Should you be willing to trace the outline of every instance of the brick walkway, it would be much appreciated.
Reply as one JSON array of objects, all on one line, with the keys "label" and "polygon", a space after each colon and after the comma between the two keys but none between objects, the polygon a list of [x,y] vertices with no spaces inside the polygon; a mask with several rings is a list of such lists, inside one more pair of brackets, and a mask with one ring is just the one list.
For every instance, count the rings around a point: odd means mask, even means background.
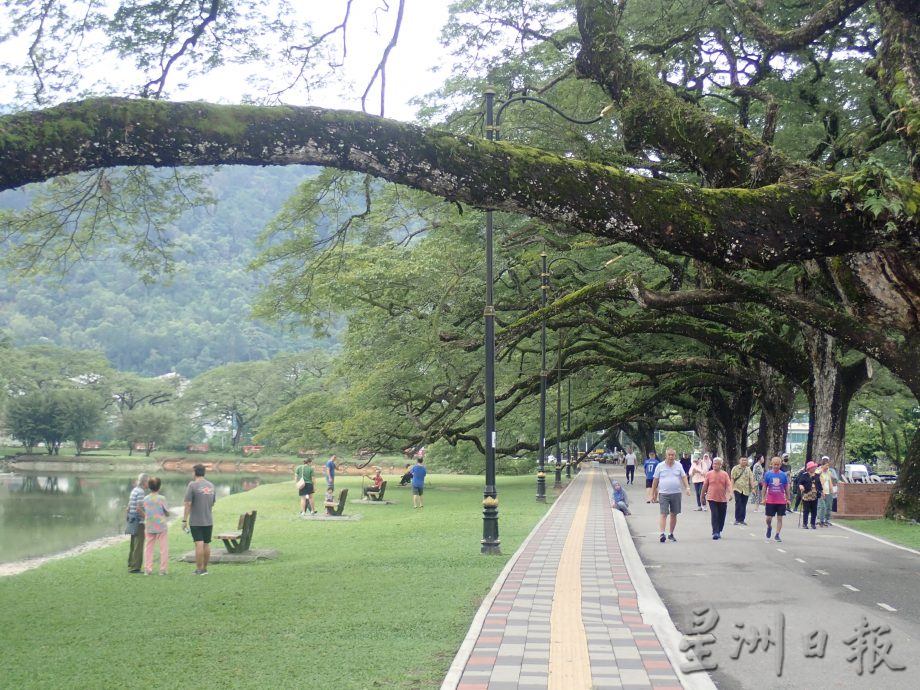
[{"label": "brick walkway", "polygon": [[441,690],[505,690],[549,688],[563,690],[622,688],[672,690],[682,686],[652,626],[642,623],[637,594],[625,564],[609,503],[610,484],[603,467],[587,467],[569,484],[502,575],[507,575],[483,606]]}]

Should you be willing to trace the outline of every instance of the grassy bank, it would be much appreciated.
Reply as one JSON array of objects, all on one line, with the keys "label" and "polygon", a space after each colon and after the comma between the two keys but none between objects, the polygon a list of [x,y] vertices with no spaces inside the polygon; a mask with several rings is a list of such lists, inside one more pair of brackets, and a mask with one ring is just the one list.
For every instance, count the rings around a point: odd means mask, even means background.
[{"label": "grassy bank", "polygon": [[[176,563],[174,558],[191,549],[190,538],[174,527],[170,535],[171,564],[169,577],[127,575],[127,544],[51,563],[36,570],[0,580],[0,606],[4,612],[0,640],[4,660],[3,687],[26,688],[93,687],[119,688],[137,684],[154,688],[189,686],[205,688],[437,688],[480,602],[504,564],[546,509],[535,502],[532,476],[499,480],[502,557],[480,556],[482,477],[433,475],[423,509],[412,510],[410,494],[391,481],[386,496],[399,504],[386,506],[347,505],[346,513],[362,513],[363,520],[337,522],[301,520],[293,483],[269,485],[218,500],[215,510],[216,530],[234,527],[241,511],[258,509],[253,547],[280,549],[279,559],[248,564],[214,564],[208,577],[192,576],[193,564]],[[338,482],[360,496],[360,478],[346,478]]]},{"label": "grassy bank", "polygon": [[920,551],[920,526],[912,523],[881,518],[870,520],[842,520],[836,521],[850,528],[861,531],[871,535],[879,537],[900,545],[915,549]]}]

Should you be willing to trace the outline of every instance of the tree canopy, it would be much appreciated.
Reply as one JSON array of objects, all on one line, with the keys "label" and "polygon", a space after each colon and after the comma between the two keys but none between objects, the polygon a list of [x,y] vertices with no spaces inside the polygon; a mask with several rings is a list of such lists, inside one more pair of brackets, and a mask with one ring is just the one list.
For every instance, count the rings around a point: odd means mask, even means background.
[{"label": "tree canopy", "polygon": [[[461,262],[433,275],[410,275],[415,303],[394,292],[400,276],[386,276],[388,287],[357,279],[366,258],[447,258],[453,253],[416,239],[421,231],[443,242],[448,225],[473,253],[475,215],[444,215],[465,205],[509,213],[500,237],[509,256],[501,272],[500,418],[506,425],[506,451],[533,447],[523,421],[534,404],[536,327],[549,319],[558,355],[554,379],[576,380],[574,425],[565,435],[595,427],[692,426],[731,455],[745,445],[747,420],[759,408],[761,421],[787,416],[795,390],[806,393],[820,452],[844,436],[847,405],[879,362],[920,396],[920,119],[920,10],[912,0],[745,1],[577,0],[570,2],[455,1],[444,39],[458,49],[456,71],[423,110],[426,126],[306,106],[304,95],[330,47],[296,12],[275,23],[265,6],[215,0],[202,12],[168,4],[121,3],[112,16],[95,9],[82,24],[36,3],[16,3],[18,37],[34,38],[31,59],[8,65],[22,95],[0,119],[0,190],[53,180],[62,187],[41,209],[8,214],[3,226],[21,239],[51,234],[53,246],[81,247],[102,230],[140,255],[168,250],[169,211],[161,187],[111,172],[128,166],[273,165],[311,164],[373,176],[449,200],[438,207],[400,192],[374,217],[379,184],[335,175],[290,203],[269,235],[265,261],[280,268],[266,302],[308,323],[333,306],[339,286],[355,301],[346,306],[352,342],[370,346],[407,334],[380,316],[419,324],[427,344],[381,377],[373,402],[401,420],[387,427],[377,414],[368,434],[412,441],[433,437],[476,442],[481,422],[481,375],[466,356],[477,348],[465,289],[450,291],[450,277],[468,270]],[[171,84],[198,72],[259,59],[276,66],[279,83],[234,105],[170,100]],[[482,139],[480,95],[489,85],[505,100],[524,94],[548,99],[576,115],[608,111],[613,119],[592,127],[561,126],[531,102],[508,110],[502,142]],[[66,46],[104,32],[97,49],[134,64],[139,77],[126,92],[79,83]],[[550,306],[536,309],[534,254],[543,245],[591,270],[620,256],[608,274],[562,269]],[[920,436],[915,435],[902,467],[892,512],[920,516]],[[139,224],[133,210],[114,213],[122,189],[146,199],[152,221]],[[372,306],[372,335],[354,320]],[[315,231],[318,212],[331,219],[333,233]],[[92,181],[79,203],[64,194]],[[432,294],[421,295],[417,282],[431,279]],[[327,275],[325,291],[310,278]]]}]

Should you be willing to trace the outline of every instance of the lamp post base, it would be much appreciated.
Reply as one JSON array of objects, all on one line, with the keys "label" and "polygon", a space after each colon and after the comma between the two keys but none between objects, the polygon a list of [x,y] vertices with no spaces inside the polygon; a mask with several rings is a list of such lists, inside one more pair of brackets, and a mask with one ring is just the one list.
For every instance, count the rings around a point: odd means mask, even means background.
[{"label": "lamp post base", "polygon": [[567,462],[566,465],[566,477],[567,479],[571,479],[571,462]]},{"label": "lamp post base", "polygon": [[487,495],[482,502],[483,508],[483,538],[481,541],[481,553],[501,555],[498,527],[498,499]]},{"label": "lamp post base", "polygon": [[537,487],[536,502],[546,503],[545,482],[545,474],[543,471],[539,471],[537,477]]},{"label": "lamp post base", "polygon": [[561,477],[561,466],[557,465],[555,471],[554,488],[559,488],[562,486]]}]

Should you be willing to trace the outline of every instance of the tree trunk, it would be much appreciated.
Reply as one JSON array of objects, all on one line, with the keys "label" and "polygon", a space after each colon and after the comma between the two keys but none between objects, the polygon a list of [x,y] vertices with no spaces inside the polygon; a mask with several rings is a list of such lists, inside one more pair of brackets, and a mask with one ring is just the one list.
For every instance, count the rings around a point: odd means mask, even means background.
[{"label": "tree trunk", "polygon": [[912,441],[906,453],[904,461],[899,471],[898,479],[887,508],[886,515],[890,518],[920,520],[920,429],[914,433]]},{"label": "tree trunk", "polygon": [[784,376],[765,363],[757,362],[754,366],[758,374],[759,383],[756,395],[756,399],[760,409],[760,413],[757,440],[754,446],[754,454],[758,457],[762,455],[769,460],[774,455],[780,455],[785,450],[788,427],[794,413],[796,388]]},{"label": "tree trunk", "polygon": [[654,427],[647,423],[642,421],[631,424],[623,424],[622,426],[630,440],[639,454],[637,462],[641,463],[648,455],[649,451],[655,450],[654,433]]},{"label": "tree trunk", "polygon": [[821,456],[827,456],[841,473],[845,463],[845,434],[849,405],[853,395],[871,378],[871,366],[866,358],[861,358],[858,362],[844,367],[839,364],[840,349],[835,338],[804,325],[805,347],[812,365],[812,381],[810,393],[810,424],[806,460],[818,461]]},{"label": "tree trunk", "polygon": [[722,436],[722,429],[713,413],[709,412],[701,412],[697,418],[696,423],[696,427],[697,433],[701,440],[702,452],[708,453],[713,456],[722,454],[724,447],[724,440]]}]

